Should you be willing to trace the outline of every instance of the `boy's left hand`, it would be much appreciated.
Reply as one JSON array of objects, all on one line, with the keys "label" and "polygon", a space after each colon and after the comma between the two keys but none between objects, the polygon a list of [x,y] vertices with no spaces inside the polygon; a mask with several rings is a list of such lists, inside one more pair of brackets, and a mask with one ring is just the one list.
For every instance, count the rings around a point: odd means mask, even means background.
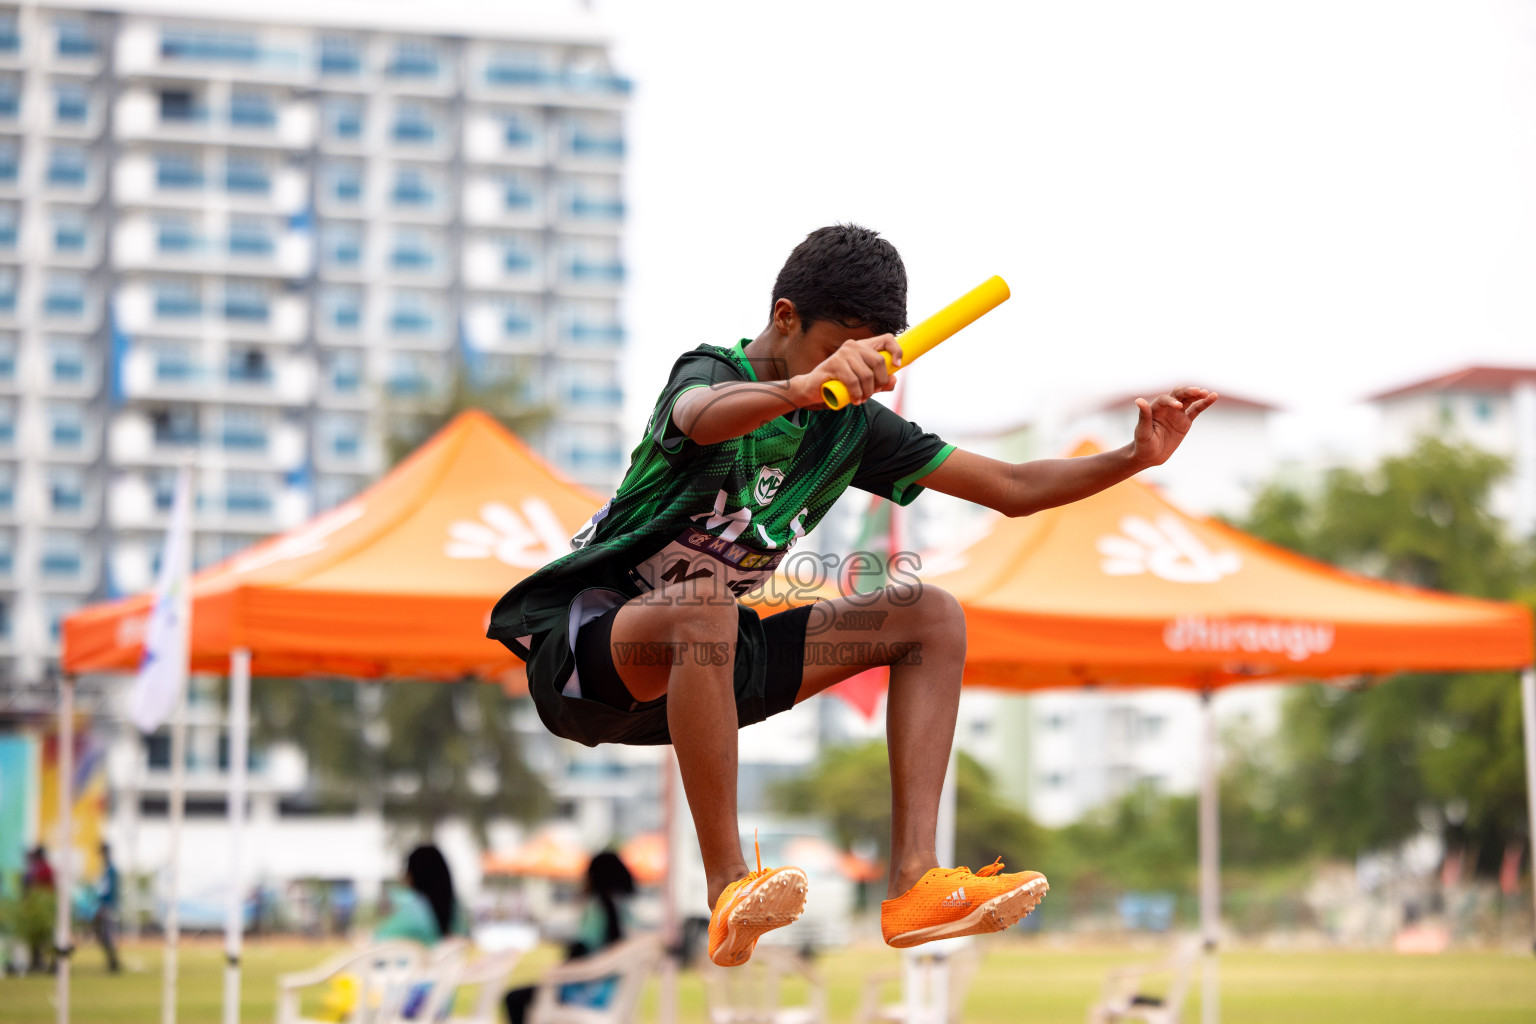
[{"label": "boy's left hand", "polygon": [[1183,387],[1157,397],[1150,401],[1140,398],[1135,401],[1140,412],[1133,439],[1134,457],[1137,462],[1147,466],[1161,465],[1173,454],[1189,430],[1195,418],[1218,399],[1217,393],[1198,387]]}]

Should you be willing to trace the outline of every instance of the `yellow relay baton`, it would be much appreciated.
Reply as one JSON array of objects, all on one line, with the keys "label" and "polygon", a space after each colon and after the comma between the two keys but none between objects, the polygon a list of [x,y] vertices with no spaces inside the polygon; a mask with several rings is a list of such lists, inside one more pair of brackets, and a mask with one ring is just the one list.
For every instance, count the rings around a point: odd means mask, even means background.
[{"label": "yellow relay baton", "polygon": [[[902,352],[902,368],[999,305],[1010,297],[1009,287],[1000,276],[994,276],[900,335],[897,339]],[[821,390],[827,408],[838,410],[848,404],[851,395],[842,381],[828,381]],[[882,351],[888,371],[894,371],[890,354]]]}]

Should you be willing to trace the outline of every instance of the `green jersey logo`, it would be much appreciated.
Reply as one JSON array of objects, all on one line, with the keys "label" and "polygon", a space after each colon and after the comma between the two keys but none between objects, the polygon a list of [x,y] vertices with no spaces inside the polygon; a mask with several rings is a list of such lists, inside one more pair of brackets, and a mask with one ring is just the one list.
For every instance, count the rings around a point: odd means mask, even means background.
[{"label": "green jersey logo", "polygon": [[784,471],[775,467],[763,466],[757,479],[754,490],[755,503],[759,505],[765,505],[771,502],[785,479]]}]

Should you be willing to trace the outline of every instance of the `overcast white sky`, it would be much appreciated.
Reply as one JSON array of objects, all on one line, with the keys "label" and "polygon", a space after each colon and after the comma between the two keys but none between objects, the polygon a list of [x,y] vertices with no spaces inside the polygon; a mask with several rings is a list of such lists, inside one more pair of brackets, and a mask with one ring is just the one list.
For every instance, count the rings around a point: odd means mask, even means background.
[{"label": "overcast white sky", "polygon": [[596,11],[617,33],[616,63],[637,81],[629,132],[631,414],[642,419],[676,353],[703,342],[725,343],[761,330],[776,269],[807,230],[850,219],[884,231],[907,260],[913,322],[994,272],[1011,282],[1014,299],[918,364],[910,376],[908,414],[929,428],[958,432],[1039,417],[1089,397],[1181,380],[1272,400],[1294,411],[1286,427],[1296,446],[1340,438],[1361,425],[1344,407],[1375,389],[1477,360],[1536,365],[1536,16],[1532,4],[1477,0],[1290,0],[1286,2],[1043,2],[794,0],[747,4],[683,0],[596,0]]}]

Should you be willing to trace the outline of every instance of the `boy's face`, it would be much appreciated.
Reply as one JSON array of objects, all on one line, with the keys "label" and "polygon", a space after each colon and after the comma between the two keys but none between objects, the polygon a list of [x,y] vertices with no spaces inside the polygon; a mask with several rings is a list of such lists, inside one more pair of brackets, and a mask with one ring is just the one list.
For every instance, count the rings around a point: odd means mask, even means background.
[{"label": "boy's face", "polygon": [[786,377],[793,377],[809,372],[834,353],[845,341],[873,338],[876,332],[868,326],[849,327],[831,320],[816,321],[807,330],[789,300],[779,299],[775,309],[774,323],[785,336],[784,353]]}]

